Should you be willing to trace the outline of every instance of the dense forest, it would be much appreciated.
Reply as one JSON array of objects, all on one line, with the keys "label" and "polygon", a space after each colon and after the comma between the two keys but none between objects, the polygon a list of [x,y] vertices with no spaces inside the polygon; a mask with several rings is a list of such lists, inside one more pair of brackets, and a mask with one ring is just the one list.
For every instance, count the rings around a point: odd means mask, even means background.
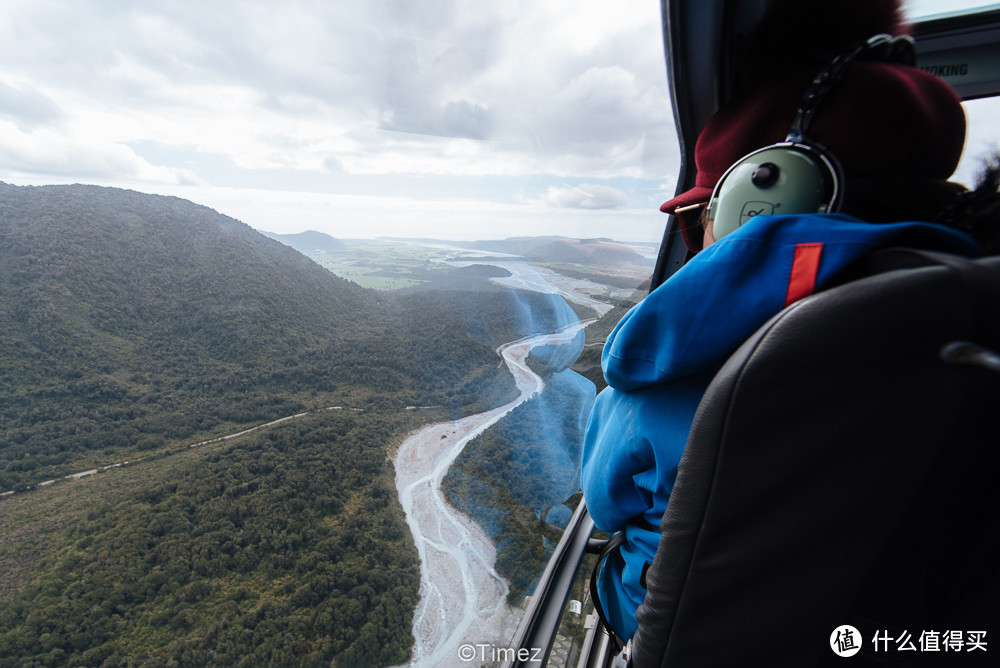
[{"label": "dense forest", "polygon": [[346,666],[382,666],[406,662],[410,654],[412,613],[417,601],[419,573],[411,536],[396,503],[392,470],[382,447],[406,423],[401,414],[330,411],[189,458],[171,470],[171,475],[107,497],[88,498],[93,504],[49,550],[22,586],[4,596],[0,611],[0,666],[86,666],[109,665],[188,666],[328,665],[334,659]]},{"label": "dense forest", "polygon": [[[390,452],[415,426],[501,405],[517,392],[495,353],[496,345],[538,330],[554,330],[574,315],[560,298],[511,290],[375,292],[338,278],[293,250],[228,217],[180,199],[91,186],[0,186],[0,494],[0,530],[0,666],[59,665],[318,665],[390,665],[408,659],[418,584],[417,556],[395,494]],[[292,415],[300,417],[233,439],[209,440]],[[87,469],[103,471],[85,479],[40,485]],[[466,289],[492,273],[473,269],[463,272]],[[514,499],[526,508],[563,501],[554,499]],[[538,517],[516,520],[537,529]]]}]

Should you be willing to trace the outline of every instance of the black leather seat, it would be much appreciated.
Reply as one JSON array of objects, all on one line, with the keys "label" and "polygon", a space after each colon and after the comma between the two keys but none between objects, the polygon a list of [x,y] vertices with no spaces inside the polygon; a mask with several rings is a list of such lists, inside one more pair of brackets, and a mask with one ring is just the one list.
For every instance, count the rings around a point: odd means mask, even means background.
[{"label": "black leather seat", "polygon": [[[700,405],[663,523],[659,549],[647,576],[648,594],[638,613],[639,629],[633,641],[633,665],[644,667],[875,665],[1000,665],[1000,493],[1000,374],[983,366],[943,360],[940,351],[954,341],[969,341],[1000,352],[1000,257],[887,271],[845,284],[798,302],[772,319],[733,355],[713,381]],[[946,631],[985,632],[986,651],[920,651],[921,632],[929,646]],[[862,652],[850,659],[838,657],[830,648],[831,633],[845,623],[861,630]],[[865,271],[880,271],[914,259],[906,253],[878,255]],[[915,651],[898,649],[907,632]],[[877,653],[871,640],[882,637]]]}]

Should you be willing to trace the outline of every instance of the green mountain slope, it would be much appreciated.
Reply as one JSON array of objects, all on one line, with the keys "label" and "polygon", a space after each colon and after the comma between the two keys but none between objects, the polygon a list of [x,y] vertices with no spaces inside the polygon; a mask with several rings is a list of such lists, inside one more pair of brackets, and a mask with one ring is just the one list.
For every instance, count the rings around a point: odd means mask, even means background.
[{"label": "green mountain slope", "polygon": [[[307,408],[383,397],[382,403],[461,406],[472,401],[469,378],[501,380],[491,342],[473,340],[456,327],[448,303],[412,305],[391,301],[337,277],[290,248],[261,235],[240,222],[184,200],[90,186],[28,188],[0,185],[0,414],[4,417],[0,459],[0,491],[120,461],[123,456],[158,449],[170,442],[235,431],[235,427],[279,418]],[[458,358],[433,374],[427,370],[441,355]]]}]

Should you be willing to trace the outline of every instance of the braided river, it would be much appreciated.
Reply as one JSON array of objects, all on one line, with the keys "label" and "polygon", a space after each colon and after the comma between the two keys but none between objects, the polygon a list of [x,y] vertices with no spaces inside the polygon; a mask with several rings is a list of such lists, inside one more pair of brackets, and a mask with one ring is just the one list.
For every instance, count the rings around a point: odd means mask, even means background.
[{"label": "braided river", "polygon": [[[411,435],[398,449],[395,460],[397,490],[421,560],[420,601],[414,615],[413,630],[415,642],[410,666],[468,666],[472,650],[482,647],[506,647],[520,618],[520,611],[507,604],[508,584],[494,569],[495,549],[487,534],[473,521],[450,506],[440,490],[441,481],[466,444],[544,388],[542,379],[527,367],[525,360],[533,346],[570,344],[585,325],[579,321],[556,332],[538,334],[505,344],[497,350],[515,379],[519,393],[517,399],[495,409],[453,421],[429,425]],[[560,294],[567,299],[583,302],[603,313],[610,307],[564,284],[556,290],[533,271],[526,275],[516,273],[506,280],[524,287]]]}]

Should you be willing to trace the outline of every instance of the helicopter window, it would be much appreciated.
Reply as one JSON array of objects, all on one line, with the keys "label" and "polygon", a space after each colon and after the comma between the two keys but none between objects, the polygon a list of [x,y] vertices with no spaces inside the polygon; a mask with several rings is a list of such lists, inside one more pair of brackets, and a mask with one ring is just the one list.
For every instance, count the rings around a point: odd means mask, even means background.
[{"label": "helicopter window", "polygon": [[[49,2],[9,2],[0,16],[0,531],[1,583],[0,656],[51,663],[138,662],[154,654],[192,663],[344,663],[454,660],[464,643],[483,653],[502,648],[576,504],[579,433],[599,374],[600,341],[625,308],[643,297],[665,221],[657,206],[672,192],[677,150],[668,107],[658,3],[551,0],[490,6],[379,0],[354,7],[294,0],[281,3],[89,3],[55,9]],[[433,451],[440,469],[403,468],[393,457]],[[432,526],[413,539],[405,513]],[[442,565],[421,587],[420,560]],[[432,428],[416,442],[403,438],[420,427]]]},{"label": "helicopter window", "polygon": [[1000,7],[996,3],[971,0],[942,1],[938,0],[904,0],[904,11],[910,20],[917,20],[962,14],[967,14],[971,12]]}]

